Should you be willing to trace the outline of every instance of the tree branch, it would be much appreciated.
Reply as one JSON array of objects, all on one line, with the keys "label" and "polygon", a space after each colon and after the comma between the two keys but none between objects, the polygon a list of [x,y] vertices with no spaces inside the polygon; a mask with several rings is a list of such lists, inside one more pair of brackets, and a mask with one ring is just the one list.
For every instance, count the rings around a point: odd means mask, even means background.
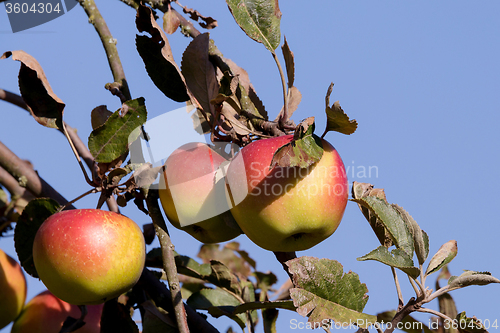
[{"label": "tree branch", "polygon": [[107,56],[108,62],[115,82],[119,83],[121,92],[127,100],[131,100],[131,95],[128,86],[125,75],[116,46],[116,41],[113,37],[106,23],[95,4],[94,0],[77,0],[83,8],[89,18],[89,22],[93,25],[99,36]]},{"label": "tree branch", "polygon": [[[64,197],[41,178],[28,162],[22,160],[9,149],[0,141],[0,165],[19,182],[25,185],[25,186],[35,197],[48,197],[53,199],[61,205],[65,205],[69,202]],[[76,209],[71,204],[70,209]]]},{"label": "tree branch", "polygon": [[385,331],[384,333],[392,333],[397,327],[398,323],[400,323],[406,316],[420,308],[421,306],[420,302],[417,302],[415,298],[413,296],[404,307],[399,311],[396,314],[392,320],[391,323]]},{"label": "tree branch", "polygon": [[175,311],[176,319],[180,333],[189,333],[188,323],[187,322],[186,313],[182,299],[181,290],[176,267],[174,253],[174,247],[169,236],[165,221],[164,221],[158,202],[158,190],[149,189],[146,200],[147,207],[155,228],[161,246],[163,262],[163,268],[166,273],[171,293],[172,301]]}]

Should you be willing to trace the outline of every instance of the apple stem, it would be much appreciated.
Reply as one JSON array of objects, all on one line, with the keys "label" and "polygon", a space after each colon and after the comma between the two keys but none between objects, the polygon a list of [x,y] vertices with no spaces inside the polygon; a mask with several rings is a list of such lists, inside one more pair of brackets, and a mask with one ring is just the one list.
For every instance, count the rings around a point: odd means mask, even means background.
[{"label": "apple stem", "polygon": [[286,124],[288,120],[288,100],[287,85],[283,69],[277,57],[276,53],[272,50],[272,55],[277,65],[280,74],[283,91],[283,97],[284,101],[283,112],[280,116],[278,121],[281,128],[286,128]]},{"label": "apple stem", "polygon": [[278,261],[282,264],[283,268],[290,278],[292,282],[293,280],[293,276],[290,272],[286,263],[289,260],[297,258],[296,253],[294,252],[280,252],[274,251],[274,253]]}]

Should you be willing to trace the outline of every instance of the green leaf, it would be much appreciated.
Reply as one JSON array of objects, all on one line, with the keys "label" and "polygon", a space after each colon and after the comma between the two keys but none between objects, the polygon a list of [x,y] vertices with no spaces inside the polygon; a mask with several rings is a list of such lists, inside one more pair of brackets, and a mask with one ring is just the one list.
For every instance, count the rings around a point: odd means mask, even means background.
[{"label": "green leaf", "polygon": [[187,256],[181,255],[175,255],[175,262],[179,273],[182,274],[193,277],[203,279],[211,275],[212,271],[210,264],[200,264],[193,259]]},{"label": "green leaf", "polygon": [[[367,207],[359,203],[358,202],[358,206],[372,228],[380,243],[384,246],[388,248],[394,245],[393,241],[389,233],[383,223],[379,220],[374,212]],[[371,196],[377,197],[386,202],[387,202],[384,190],[375,188],[372,184],[366,183],[361,183],[354,181],[352,188],[352,197],[355,199],[361,199],[366,197]]]},{"label": "green leaf", "polygon": [[301,168],[306,168],[320,160],[323,153],[322,143],[320,138],[313,134],[315,125],[314,124],[314,117],[309,117],[297,126],[293,140],[290,142],[277,149],[273,156],[270,167],[277,165],[281,167],[293,167],[297,166]]},{"label": "green leaf", "polygon": [[155,85],[169,98],[178,102],[190,101],[190,97],[183,77],[178,67],[173,58],[173,55],[168,40],[165,34],[154,18],[152,11],[149,7],[140,4],[137,14],[136,25],[139,32],[147,32],[152,37],[136,35],[136,44],[137,50],[144,62],[148,74]]},{"label": "green leaf", "polygon": [[372,196],[368,196],[366,197],[352,200],[370,209],[375,215],[380,222],[384,225],[396,247],[401,249],[407,253],[410,258],[413,257],[414,246],[413,242],[413,238],[406,224],[401,216],[396,209],[384,200],[378,197]]},{"label": "green leaf", "polygon": [[278,3],[278,0],[225,0],[235,20],[240,27],[249,37],[262,44],[269,50],[273,52],[279,46],[281,37],[280,28],[280,24],[281,14]]},{"label": "green leaf", "polygon": [[214,106],[209,102],[218,95],[219,85],[216,76],[215,68],[209,59],[209,33],[205,33],[199,35],[192,40],[186,49],[183,54],[181,65],[181,70],[189,89],[200,104],[204,113],[211,114],[215,114]]},{"label": "green leaf", "polygon": [[16,225],[14,237],[15,247],[20,262],[25,271],[30,275],[36,278],[39,278],[33,261],[33,244],[36,233],[44,221],[50,216],[57,212],[60,206],[55,200],[47,198],[39,198],[30,201],[23,211],[22,215],[20,216]]},{"label": "green leaf", "polygon": [[376,319],[374,316],[361,313],[368,300],[366,285],[361,283],[357,274],[352,272],[344,274],[342,265],[337,261],[304,256],[287,261],[286,263],[293,278],[293,284],[296,288],[290,289],[290,294],[299,314],[309,317],[309,322],[316,323],[320,323],[325,319],[332,319],[337,322],[342,323],[351,321],[356,322],[358,319],[363,321],[362,327],[367,327],[370,322],[374,323]]},{"label": "green leaf", "polygon": [[210,263],[212,270],[211,275],[206,278],[207,281],[219,287],[224,288],[237,294],[241,294],[242,288],[239,278],[233,273],[222,263],[215,260],[211,260]]},{"label": "green leaf", "polygon": [[362,313],[342,306],[337,303],[332,302],[324,298],[318,296],[311,292],[297,288],[293,288],[289,290],[291,296],[299,314],[308,317],[308,322],[312,323],[312,326],[318,328],[325,323],[325,320],[332,320],[337,323],[358,323],[358,327],[365,328],[375,324],[376,320],[375,316]]},{"label": "green leaf", "polygon": [[[230,293],[220,288],[212,289],[205,288],[191,295],[187,301],[188,305],[195,309],[209,310],[209,313],[213,316],[218,317],[229,313],[223,310],[226,307],[232,308],[242,304],[237,298]],[[243,329],[245,326],[246,318],[246,314],[229,315],[229,317],[235,321]]]},{"label": "green leaf", "polygon": [[457,242],[454,240],[452,240],[442,245],[435,255],[431,259],[428,266],[425,275],[429,275],[437,271],[450,262],[454,259],[457,254],[458,249],[457,248]]},{"label": "green leaf", "polygon": [[398,268],[414,278],[418,277],[421,271],[416,267],[414,265],[412,258],[409,257],[407,253],[400,249],[395,249],[390,252],[387,248],[383,246],[379,246],[378,248],[365,255],[356,259],[360,261],[373,260],[378,261],[392,267]]},{"label": "green leaf", "polygon": [[12,56],[12,59],[21,62],[21,67],[18,75],[20,92],[32,115],[38,123],[44,126],[57,129],[63,132],[63,115],[65,104],[57,96],[53,91],[49,83],[41,66],[36,59],[22,50],[5,52],[0,59],[5,59]]},{"label": "green leaf", "polygon": [[462,312],[457,315],[455,319],[460,333],[485,333],[489,332],[486,329],[478,319],[474,317],[472,318],[467,317],[465,312]]},{"label": "green leaf", "polygon": [[420,227],[410,214],[400,206],[393,204],[392,206],[397,210],[405,222],[409,230],[413,237],[415,252],[417,256],[420,266],[424,263],[428,256],[429,252],[429,241],[428,236]]},{"label": "green leaf", "polygon": [[264,333],[277,333],[277,331],[276,324],[279,313],[280,312],[276,309],[270,308],[272,309],[262,309],[261,314],[262,312],[263,323]]},{"label": "green leaf", "polygon": [[109,163],[116,159],[128,151],[129,144],[135,140],[140,135],[140,126],[146,122],[147,117],[147,113],[143,97],[137,99],[126,101],[121,108],[114,112],[106,121],[103,125],[92,131],[89,137],[88,144],[90,152],[97,162],[104,163]]},{"label": "green leaf", "polygon": [[455,276],[451,277],[448,282],[449,286],[454,289],[457,288],[461,288],[472,285],[486,285],[492,283],[500,283],[500,280],[492,276],[490,272],[480,272],[465,270],[461,275],[457,277]]},{"label": "green leaf", "polygon": [[[400,327],[402,331],[409,333],[433,333],[434,331],[428,328],[428,326],[408,315],[401,321]],[[392,311],[387,311],[377,314],[377,321],[380,323],[390,323],[396,314],[396,310],[390,310]]]},{"label": "green leaf", "polygon": [[355,132],[358,125],[356,120],[350,120],[337,101],[330,107],[330,96],[333,90],[333,83],[331,83],[328,89],[327,94],[325,99],[326,103],[326,107],[325,109],[327,117],[327,122],[325,131],[322,137],[329,131],[335,131],[339,132],[343,134],[349,135]]}]

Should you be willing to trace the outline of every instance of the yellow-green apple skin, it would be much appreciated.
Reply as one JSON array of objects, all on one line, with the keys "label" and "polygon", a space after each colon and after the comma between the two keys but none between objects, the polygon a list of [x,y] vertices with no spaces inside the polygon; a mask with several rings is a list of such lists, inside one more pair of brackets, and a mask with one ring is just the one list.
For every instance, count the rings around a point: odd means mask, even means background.
[{"label": "yellow-green apple skin", "polygon": [[225,199],[225,181],[215,182],[215,174],[220,165],[228,161],[204,143],[188,143],[178,148],[167,158],[161,180],[161,184],[165,186],[159,190],[159,197],[165,213],[169,221],[177,228],[185,231],[202,243],[217,243],[230,240],[241,234],[241,230],[237,226],[232,217]]},{"label": "yellow-green apple skin", "polygon": [[6,326],[16,318],[20,313],[25,303],[27,291],[27,286],[25,277],[21,267],[15,260],[0,249],[0,329]]},{"label": "yellow-green apple skin", "polygon": [[[27,303],[20,315],[13,324],[11,333],[59,333],[68,315],[76,319],[81,317],[81,312],[77,305],[72,305],[61,300],[48,291],[44,291],[33,298]],[[102,314],[103,304],[98,305],[91,305],[87,306],[87,314],[84,319],[85,325],[75,331],[75,333],[100,333],[100,319]]]},{"label": "yellow-green apple skin", "polygon": [[320,160],[308,168],[290,167],[270,167],[275,150],[293,140],[292,134],[291,135],[259,140],[244,147],[231,163],[227,171],[228,200],[232,204],[231,212],[240,227],[250,240],[259,246],[270,251],[287,252],[306,250],[321,242],[333,234],[342,219],[348,198],[347,178],[343,162],[334,147],[325,140],[321,140],[324,152]]},{"label": "yellow-green apple skin", "polygon": [[40,278],[47,288],[57,297],[69,303],[79,305],[98,304],[120,295],[135,285],[141,275],[145,261],[145,242],[141,230],[134,221],[118,213],[94,209],[77,209],[60,212],[52,215],[43,222],[36,234],[33,246],[33,258],[35,267]]}]

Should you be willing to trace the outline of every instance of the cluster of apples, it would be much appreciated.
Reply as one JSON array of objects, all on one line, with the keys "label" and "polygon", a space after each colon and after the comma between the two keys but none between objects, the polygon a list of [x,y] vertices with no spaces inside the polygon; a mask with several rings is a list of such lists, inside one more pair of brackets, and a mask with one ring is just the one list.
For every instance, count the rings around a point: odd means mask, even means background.
[{"label": "cluster of apples", "polygon": [[348,186],[344,165],[338,153],[330,143],[322,139],[324,152],[320,160],[307,168],[270,166],[277,149],[293,140],[293,135],[288,135],[255,141],[246,146],[229,162],[209,146],[201,143],[189,143],[178,148],[167,158],[160,183],[166,185],[159,190],[161,203],[170,222],[176,227],[187,232],[200,241],[206,243],[214,243],[227,241],[243,233],[258,246],[271,251],[289,252],[309,249],[332,235],[341,221],[348,200]]},{"label": "cluster of apples", "polygon": [[[7,255],[4,251],[0,250],[0,288],[2,297],[0,297],[0,330],[13,321],[14,321],[11,331],[13,333],[56,333],[60,331],[63,324],[67,317],[80,318],[80,311],[78,306],[67,303],[56,297],[48,290],[44,291],[33,298],[25,305],[27,293],[27,283],[21,267],[13,258]],[[86,324],[75,332],[82,333],[96,333],[100,332],[100,320],[102,312],[103,304],[88,306],[88,313],[85,319]]]}]

